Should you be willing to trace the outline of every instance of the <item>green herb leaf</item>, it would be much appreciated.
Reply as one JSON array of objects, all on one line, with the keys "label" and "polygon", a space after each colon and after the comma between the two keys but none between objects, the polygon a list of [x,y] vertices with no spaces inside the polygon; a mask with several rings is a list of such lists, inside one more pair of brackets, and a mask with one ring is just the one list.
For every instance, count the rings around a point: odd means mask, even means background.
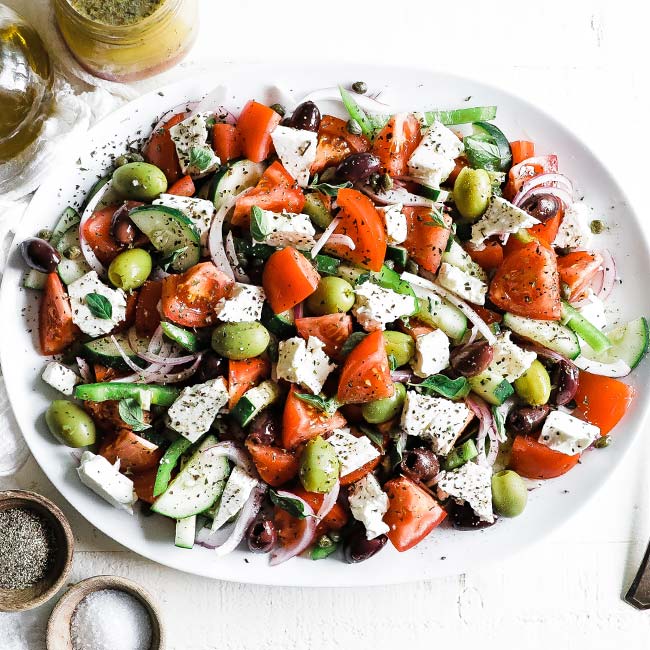
[{"label": "green herb leaf", "polygon": [[144,422],[144,413],[142,408],[136,399],[132,398],[127,398],[120,401],[118,405],[119,414],[122,420],[127,424],[132,427],[133,431],[143,431],[151,427],[150,425]]},{"label": "green herb leaf", "polygon": [[200,172],[205,171],[211,165],[213,158],[212,150],[207,147],[192,147],[190,151],[189,160],[190,166],[196,169]]},{"label": "green herb leaf", "polygon": [[160,260],[159,264],[160,268],[164,271],[168,271],[170,267],[172,267],[187,250],[187,246],[174,250]]},{"label": "green herb leaf", "polygon": [[423,223],[424,225],[440,227],[445,229],[449,229],[449,227],[446,222],[445,222],[441,212],[438,210],[432,209],[429,215],[432,221],[424,221]]},{"label": "green herb leaf", "polygon": [[493,405],[491,408],[494,422],[498,438],[502,440],[506,438],[505,425],[503,414],[499,407]]},{"label": "green herb leaf", "polygon": [[352,188],[353,184],[348,181],[338,184],[332,184],[325,182],[319,182],[318,175],[317,173],[308,188],[317,191],[319,191],[329,196],[336,197],[340,189]]},{"label": "green herb leaf", "polygon": [[398,367],[396,357],[392,354],[388,354],[388,358],[390,370],[393,371]]},{"label": "green herb leaf", "polygon": [[414,384],[408,384],[419,389],[425,394],[432,396],[437,394],[452,400],[461,399],[467,396],[470,390],[470,385],[468,380],[464,377],[453,379],[441,374],[428,376],[422,383]]},{"label": "green herb leaf", "polygon": [[409,283],[401,278],[399,273],[384,264],[379,272],[368,272],[361,275],[357,280],[357,284],[361,284],[368,280],[386,289],[389,289],[403,295],[408,295],[415,298],[415,292]]},{"label": "green herb leaf", "polygon": [[303,393],[295,393],[295,396],[303,401],[325,413],[329,416],[333,415],[341,405],[339,401],[334,397],[330,398],[326,398],[319,395],[315,395]]},{"label": "green herb leaf", "polygon": [[297,498],[279,495],[275,490],[271,489],[269,492],[270,499],[273,504],[288,512],[292,516],[299,519],[304,519],[310,515],[306,514],[302,501]]},{"label": "green herb leaf", "polygon": [[215,117],[211,117],[206,120],[206,127],[208,128],[212,128],[216,123],[216,119]]},{"label": "green herb leaf", "polygon": [[507,165],[507,160],[503,159],[499,148],[494,138],[486,134],[476,134],[464,137],[463,142],[467,158],[473,168],[496,172],[500,171],[503,165]]},{"label": "green herb leaf", "polygon": [[262,243],[266,237],[271,233],[266,229],[263,218],[263,211],[257,206],[253,206],[251,209],[251,217],[250,230],[252,239]]},{"label": "green herb leaf", "polygon": [[103,319],[112,319],[112,305],[106,297],[100,294],[92,292],[85,297],[85,302],[93,316]]},{"label": "green herb leaf", "polygon": [[406,445],[406,435],[397,434],[391,438],[393,443],[389,451],[389,459],[393,468],[394,468],[402,461],[403,457],[403,453],[405,449]]},{"label": "green herb leaf", "polygon": [[377,446],[382,453],[384,453],[384,439],[382,434],[372,428],[363,426],[359,426],[359,430],[370,439],[373,444]]},{"label": "green herb leaf", "polygon": [[348,338],[343,345],[341,349],[341,356],[345,357],[368,335],[364,332],[353,332]]}]

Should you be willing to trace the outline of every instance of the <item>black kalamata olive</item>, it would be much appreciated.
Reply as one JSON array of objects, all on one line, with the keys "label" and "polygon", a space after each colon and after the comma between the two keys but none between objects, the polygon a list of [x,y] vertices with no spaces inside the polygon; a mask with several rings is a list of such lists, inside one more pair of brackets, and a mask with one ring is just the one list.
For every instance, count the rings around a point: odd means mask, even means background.
[{"label": "black kalamata olive", "polygon": [[459,374],[466,377],[472,377],[486,370],[492,361],[494,353],[493,348],[487,341],[478,341],[473,343],[460,346],[452,350],[450,357],[450,366]]},{"label": "black kalamata olive", "polygon": [[136,227],[129,217],[129,209],[126,202],[117,209],[113,215],[111,223],[111,233],[114,240],[121,246],[128,246],[132,245],[136,237],[137,231]]},{"label": "black kalamata olive", "polygon": [[350,155],[339,164],[336,170],[337,176],[344,180],[352,182],[359,182],[367,179],[374,173],[378,173],[381,168],[380,160],[374,154],[368,153],[356,153]]},{"label": "black kalamata olive", "polygon": [[21,243],[21,254],[26,264],[31,268],[44,273],[50,273],[54,271],[61,260],[61,255],[47,241],[37,238],[29,238]]},{"label": "black kalamata olive", "polygon": [[430,450],[422,448],[414,448],[405,452],[399,467],[402,473],[417,481],[428,483],[439,473],[440,466],[436,455]]},{"label": "black kalamata olive", "polygon": [[273,521],[267,518],[262,518],[253,522],[246,533],[247,543],[250,550],[255,553],[268,553],[273,549],[277,541],[277,534],[275,525]]},{"label": "black kalamata olive", "polygon": [[453,527],[458,530],[475,530],[485,528],[492,526],[495,522],[488,522],[480,519],[475,513],[469,504],[465,502],[461,504],[453,502],[448,510],[450,514]]},{"label": "black kalamata olive", "polygon": [[224,359],[211,350],[207,350],[203,355],[195,376],[199,383],[202,383],[226,374],[227,370],[227,364]]},{"label": "black kalamata olive", "polygon": [[295,109],[291,118],[289,126],[298,129],[306,130],[314,132],[318,132],[320,126],[321,118],[320,111],[314,102],[308,101],[301,104]]},{"label": "black kalamata olive", "polygon": [[506,425],[509,430],[516,434],[523,435],[528,435],[539,429],[543,424],[551,409],[547,404],[539,406],[531,407],[526,406],[516,407],[508,414]]},{"label": "black kalamata olive", "polygon": [[550,194],[538,194],[527,199],[520,207],[529,214],[543,223],[555,217],[560,208],[560,202],[556,197]]},{"label": "black kalamata olive", "polygon": [[560,361],[557,365],[553,377],[553,384],[555,387],[551,395],[551,400],[558,405],[566,405],[573,400],[578,388],[578,380],[579,374],[578,369],[574,364],[567,361]]},{"label": "black kalamata olive", "polygon": [[348,563],[356,563],[364,561],[375,555],[385,546],[388,539],[386,535],[381,535],[371,540],[367,540],[365,526],[359,523],[355,523],[345,541],[344,550],[344,554],[345,558]]},{"label": "black kalamata olive", "polygon": [[264,445],[271,445],[275,444],[279,437],[280,429],[280,425],[277,416],[271,411],[265,410],[253,419],[249,426],[249,431],[248,440],[255,444]]}]

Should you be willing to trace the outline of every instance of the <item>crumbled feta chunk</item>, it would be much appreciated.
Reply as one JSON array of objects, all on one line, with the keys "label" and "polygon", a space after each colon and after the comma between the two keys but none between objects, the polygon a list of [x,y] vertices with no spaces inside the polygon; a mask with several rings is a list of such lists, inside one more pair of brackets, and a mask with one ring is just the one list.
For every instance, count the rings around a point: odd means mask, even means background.
[{"label": "crumbled feta chunk", "polygon": [[200,384],[185,387],[168,410],[169,427],[179,433],[192,442],[196,442],[202,435],[208,432],[219,411],[228,401],[228,393],[225,381],[222,376]]},{"label": "crumbled feta chunk", "polygon": [[252,491],[258,483],[257,479],[250,475],[238,466],[234,466],[225,486],[219,502],[219,506],[213,521],[211,529],[215,531],[219,529],[240,511],[248,499]]},{"label": "crumbled feta chunk", "polygon": [[605,304],[594,292],[591,288],[588,288],[586,296],[578,308],[578,310],[587,320],[598,328],[602,330],[606,328],[608,323]]},{"label": "crumbled feta chunk", "polygon": [[590,226],[590,208],[582,202],[575,202],[565,210],[562,220],[553,244],[553,247],[574,250],[586,250],[590,248],[592,240],[592,234]]},{"label": "crumbled feta chunk", "polygon": [[389,503],[387,494],[382,490],[376,478],[372,473],[368,473],[349,488],[348,497],[351,512],[354,519],[363,523],[366,529],[366,537],[370,540],[388,532],[390,527],[384,523],[383,518],[387,511]]},{"label": "crumbled feta chunk", "polygon": [[207,121],[209,114],[205,113],[199,113],[186,119],[169,129],[170,136],[175,146],[181,168],[184,174],[200,175],[214,170],[220,163],[220,159],[214,152],[208,142]]},{"label": "crumbled feta chunk", "polygon": [[352,434],[348,428],[334,430],[326,441],[333,446],[340,463],[340,476],[343,477],[365,465],[376,458],[380,455],[379,451],[374,447],[369,439],[364,435],[357,437]]},{"label": "crumbled feta chunk", "polygon": [[489,204],[481,219],[472,226],[472,236],[470,242],[475,249],[480,250],[485,248],[484,241],[495,235],[503,236],[515,233],[522,229],[529,228],[539,223],[539,220],[501,197],[493,196],[490,200]]},{"label": "crumbled feta chunk", "polygon": [[276,126],[271,135],[275,150],[282,164],[288,173],[294,178],[301,187],[306,187],[309,182],[310,168],[315,160],[318,137],[317,133],[312,131],[297,129],[285,126]]},{"label": "crumbled feta chunk", "polygon": [[492,471],[490,467],[474,463],[470,461],[458,468],[451,471],[442,471],[439,476],[437,486],[440,498],[444,499],[450,496],[459,501],[467,502],[479,518],[484,521],[492,522],[494,518],[492,507],[492,498],[491,483]]},{"label": "crumbled feta chunk", "polygon": [[169,194],[161,194],[158,199],[153,201],[153,205],[161,205],[179,210],[192,222],[199,234],[202,248],[202,252],[205,256],[208,251],[207,245],[209,231],[215,212],[215,208],[213,202],[204,199],[189,197],[178,196]]},{"label": "crumbled feta chunk", "polygon": [[310,390],[314,394],[319,394],[328,376],[335,366],[329,363],[329,358],[323,350],[324,344],[318,338],[310,336],[307,342],[301,337],[293,337],[287,340],[279,342],[278,359],[276,370],[277,377],[293,383],[298,383]]},{"label": "crumbled feta chunk", "polygon": [[403,243],[406,239],[408,235],[408,226],[406,217],[403,213],[403,204],[398,203],[382,207],[378,207],[377,211],[383,216],[387,235],[388,244],[393,245],[397,245]]},{"label": "crumbled feta chunk", "polygon": [[360,325],[367,331],[384,330],[386,325],[403,316],[408,316],[414,313],[416,309],[416,302],[413,296],[400,294],[391,290],[380,286],[370,281],[366,281],[355,287],[355,305],[352,311]]},{"label": "crumbled feta chunk", "polygon": [[497,337],[497,341],[493,346],[493,359],[488,369],[491,371],[503,376],[507,382],[512,383],[526,372],[536,358],[536,353],[522,349],[510,340],[511,332],[505,331]]},{"label": "crumbled feta chunk", "polygon": [[600,435],[600,428],[562,411],[552,411],[545,420],[538,442],[545,445],[551,449],[567,455],[574,455],[580,453],[592,444]]},{"label": "crumbled feta chunk", "polygon": [[216,313],[219,320],[226,322],[252,322],[260,320],[265,296],[264,288],[241,283],[235,283],[230,298],[221,298],[217,304]]},{"label": "crumbled feta chunk", "polygon": [[439,268],[438,277],[439,284],[463,299],[475,304],[484,305],[488,288],[487,284],[478,278],[471,275],[448,263],[443,262]]},{"label": "crumbled feta chunk", "polygon": [[456,440],[472,418],[472,414],[468,407],[462,402],[454,402],[442,397],[433,397],[420,394],[413,390],[407,392],[401,419],[401,427],[409,435],[420,437],[431,442],[432,449],[435,453],[445,456],[450,452]]},{"label": "crumbled feta chunk", "polygon": [[448,178],[455,166],[455,159],[463,152],[463,143],[454,133],[440,122],[435,121],[425,132],[420,143],[411,156],[408,162],[408,167],[411,175],[423,183],[431,187],[438,188],[441,183]]},{"label": "crumbled feta chunk", "polygon": [[132,480],[119,472],[119,460],[113,465],[104,457],[84,450],[77,471],[81,482],[116,508],[125,510],[131,514],[133,513],[133,504],[137,501],[137,497]]},{"label": "crumbled feta chunk", "polygon": [[[122,289],[111,289],[102,282],[95,271],[91,271],[68,286],[68,291],[72,313],[72,320],[83,332],[92,336],[98,336],[109,333],[119,321],[124,320],[126,313],[126,295]],[[111,318],[101,318],[93,315],[86,302],[87,296],[92,293],[99,294],[108,300],[111,306],[112,312]]]},{"label": "crumbled feta chunk", "polygon": [[449,346],[449,340],[442,330],[436,329],[429,333],[418,336],[415,341],[415,357],[411,361],[411,367],[416,375],[423,378],[440,372],[449,366],[450,353]]},{"label": "crumbled feta chunk", "polygon": [[51,361],[45,367],[41,376],[45,382],[57,390],[66,395],[73,395],[74,387],[81,382],[81,378],[71,369],[55,361]]},{"label": "crumbled feta chunk", "polygon": [[283,248],[291,246],[300,249],[311,249],[315,243],[314,235],[316,231],[307,214],[298,214],[285,212],[277,213],[266,210],[259,210],[259,221],[251,220],[251,234],[254,240],[271,246]]}]

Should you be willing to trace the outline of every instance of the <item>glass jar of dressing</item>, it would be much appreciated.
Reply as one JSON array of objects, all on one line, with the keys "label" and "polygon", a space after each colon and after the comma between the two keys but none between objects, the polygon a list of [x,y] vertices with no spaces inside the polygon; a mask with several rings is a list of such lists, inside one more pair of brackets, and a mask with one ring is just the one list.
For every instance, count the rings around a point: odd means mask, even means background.
[{"label": "glass jar of dressing", "polygon": [[113,81],[128,82],[142,79],[161,72],[175,65],[186,55],[194,41],[198,27],[197,15],[198,11],[197,0],[54,0],[55,13],[60,31],[70,50],[82,66],[96,76]]}]

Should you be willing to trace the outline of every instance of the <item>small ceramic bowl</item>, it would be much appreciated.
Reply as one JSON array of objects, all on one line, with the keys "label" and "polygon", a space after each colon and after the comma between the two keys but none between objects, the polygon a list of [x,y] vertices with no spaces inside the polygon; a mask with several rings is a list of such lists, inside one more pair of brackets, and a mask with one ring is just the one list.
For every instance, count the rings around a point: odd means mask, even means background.
[{"label": "small ceramic bowl", "polygon": [[92,592],[108,589],[121,590],[133,596],[141,602],[149,614],[152,628],[152,640],[149,650],[164,650],[165,646],[164,637],[164,630],[157,606],[147,591],[133,581],[117,576],[102,575],[86,579],[71,587],[61,598],[52,612],[48,622],[46,642],[47,650],[72,650],[71,625],[73,615],[80,602]]},{"label": "small ceramic bowl", "polygon": [[52,528],[56,541],[55,558],[47,574],[33,586],[20,590],[0,589],[0,612],[15,612],[28,610],[43,604],[58,592],[65,582],[71,569],[74,547],[74,540],[70,524],[61,510],[50,500],[34,492],[16,490],[0,491],[0,510],[15,508],[21,508],[30,510],[43,517]]}]

